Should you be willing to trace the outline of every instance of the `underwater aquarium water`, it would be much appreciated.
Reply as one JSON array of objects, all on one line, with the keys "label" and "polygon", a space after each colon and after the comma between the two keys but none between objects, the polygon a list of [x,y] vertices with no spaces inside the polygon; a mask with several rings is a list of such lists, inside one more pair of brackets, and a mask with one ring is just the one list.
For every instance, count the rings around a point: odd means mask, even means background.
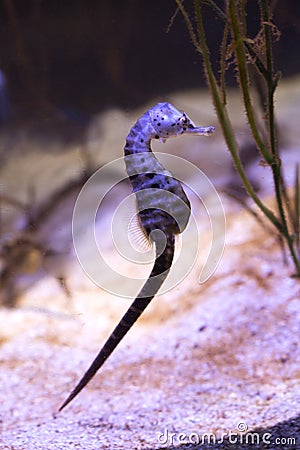
[{"label": "underwater aquarium water", "polygon": [[[299,1],[267,1],[154,0],[150,2],[97,0],[64,2],[53,0],[7,0],[0,2],[0,400],[0,449],[88,449],[189,450],[245,447],[253,438],[256,447],[299,448],[299,426],[300,414],[299,371],[300,287],[296,274],[299,245],[299,156],[300,128]],[[124,160],[124,148],[128,134],[135,149],[148,146],[141,132],[155,132],[151,145],[164,184],[170,187],[168,176],[171,172],[184,191],[183,203],[190,206],[179,219],[171,271],[165,263],[166,282],[84,390],[62,412],[58,410],[128,309],[151,273],[156,251],[141,229],[135,201]],[[166,116],[152,112],[157,104],[172,104],[179,113],[179,122],[167,122],[183,136],[167,140]],[[160,188],[152,173],[140,174],[136,188],[144,185]],[[146,210],[142,224],[154,223],[163,216]],[[139,205],[158,200],[154,192],[140,195]],[[139,151],[132,158],[145,165]],[[158,260],[167,263],[164,250]],[[192,136],[204,132],[211,137]]]},{"label": "underwater aquarium water", "polygon": [[[168,93],[177,90],[204,87],[205,83],[201,62],[190,43],[183,19],[178,14],[169,26],[177,7],[174,0],[143,2],[132,0],[113,2],[109,0],[73,0],[72,4],[58,1],[13,0],[0,2],[0,39],[1,69],[6,77],[10,97],[13,104],[12,114],[23,117],[31,115],[45,119],[56,111],[71,121],[84,122],[91,114],[111,106],[131,108]],[[274,21],[281,32],[281,38],[275,48],[276,70],[280,69],[285,77],[299,73],[300,65],[298,56],[299,40],[300,7],[298,0],[277,0],[274,12]],[[209,36],[214,68],[219,57],[219,39],[222,34],[222,27],[208,7],[203,12]],[[248,1],[247,6],[248,14],[247,18],[250,36],[254,37],[259,17],[257,1]],[[193,16],[193,0],[185,1],[185,9]],[[223,7],[225,2],[217,0],[216,5]],[[230,84],[236,83],[232,72]]]}]

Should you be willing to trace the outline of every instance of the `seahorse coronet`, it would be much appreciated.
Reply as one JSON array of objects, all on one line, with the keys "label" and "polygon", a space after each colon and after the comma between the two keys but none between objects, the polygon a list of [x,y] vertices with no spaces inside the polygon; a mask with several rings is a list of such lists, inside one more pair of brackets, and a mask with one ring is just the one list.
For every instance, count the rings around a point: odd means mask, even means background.
[{"label": "seahorse coronet", "polygon": [[175,137],[182,134],[189,128],[195,126],[191,119],[187,116],[185,112],[179,110],[174,106],[167,102],[163,103],[159,103],[155,106],[149,110],[149,113],[151,124],[156,134],[160,139],[164,141],[171,137]]}]

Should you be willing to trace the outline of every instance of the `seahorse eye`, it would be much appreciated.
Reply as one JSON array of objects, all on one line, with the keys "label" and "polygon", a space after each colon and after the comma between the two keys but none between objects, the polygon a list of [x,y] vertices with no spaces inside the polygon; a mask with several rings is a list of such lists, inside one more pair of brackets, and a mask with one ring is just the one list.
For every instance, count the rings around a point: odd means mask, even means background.
[{"label": "seahorse eye", "polygon": [[184,114],[179,120],[180,125],[184,127],[186,127],[189,123],[190,122],[186,115]]}]

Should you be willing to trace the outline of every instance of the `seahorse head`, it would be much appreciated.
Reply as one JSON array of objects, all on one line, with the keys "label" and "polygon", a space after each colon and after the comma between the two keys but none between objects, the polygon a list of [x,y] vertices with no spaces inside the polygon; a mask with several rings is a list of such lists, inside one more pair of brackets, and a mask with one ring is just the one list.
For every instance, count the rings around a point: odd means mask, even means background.
[{"label": "seahorse head", "polygon": [[148,111],[149,113],[151,124],[156,133],[156,138],[164,142],[171,137],[175,137],[184,133],[199,135],[209,135],[214,131],[214,127],[197,127],[184,111],[180,111],[171,104],[167,102],[164,103],[159,103]]}]

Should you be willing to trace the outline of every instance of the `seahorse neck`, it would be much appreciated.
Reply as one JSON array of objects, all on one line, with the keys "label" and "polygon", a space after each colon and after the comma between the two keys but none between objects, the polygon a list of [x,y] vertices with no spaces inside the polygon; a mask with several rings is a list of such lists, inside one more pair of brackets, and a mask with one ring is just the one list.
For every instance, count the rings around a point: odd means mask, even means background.
[{"label": "seahorse neck", "polygon": [[127,137],[125,146],[124,151],[125,156],[132,155],[132,154],[148,152],[152,152],[151,147],[151,139],[155,138],[156,133],[153,127],[150,122],[147,114],[144,114],[135,124],[131,129]]}]

